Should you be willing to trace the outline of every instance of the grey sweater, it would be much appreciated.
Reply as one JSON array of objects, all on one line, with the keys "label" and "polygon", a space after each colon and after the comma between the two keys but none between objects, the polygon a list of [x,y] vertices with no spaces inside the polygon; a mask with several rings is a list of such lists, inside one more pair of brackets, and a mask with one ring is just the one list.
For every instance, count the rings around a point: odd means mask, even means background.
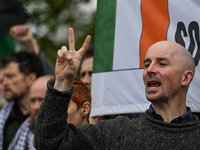
[{"label": "grey sweater", "polygon": [[48,84],[48,89],[44,100],[40,108],[36,124],[35,135],[35,146],[37,150],[62,150],[71,149],[84,150],[95,149],[103,150],[101,149],[112,150],[127,150],[131,149],[142,150],[183,150],[200,149],[200,122],[196,116],[194,116],[194,121],[189,123],[181,124],[166,123],[162,121],[156,120],[150,117],[146,111],[141,118],[129,120],[128,118],[124,117],[120,117],[111,120],[101,121],[95,125],[91,124],[87,124],[77,127],[72,124],[67,124],[66,120],[67,118],[67,111],[69,102],[74,89],[68,92],[61,92],[54,89],[50,84],[51,80]]}]

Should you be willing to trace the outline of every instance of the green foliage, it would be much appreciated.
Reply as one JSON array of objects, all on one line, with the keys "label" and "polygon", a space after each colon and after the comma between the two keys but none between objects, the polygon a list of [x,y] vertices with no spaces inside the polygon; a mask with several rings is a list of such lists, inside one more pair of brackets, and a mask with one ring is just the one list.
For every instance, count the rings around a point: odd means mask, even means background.
[{"label": "green foliage", "polygon": [[35,1],[29,0],[20,0],[25,9],[30,13],[30,19],[26,22],[32,27],[34,36],[37,40],[40,47],[46,54],[53,64],[54,64],[56,60],[57,50],[61,48],[64,45],[68,47],[68,28],[73,27],[75,32],[76,46],[77,51],[81,47],[87,35],[91,35],[92,39],[91,43],[94,43],[95,16],[96,12],[92,12],[88,14],[85,10],[80,9],[80,6],[84,4],[89,2],[91,0],[33,0]]}]

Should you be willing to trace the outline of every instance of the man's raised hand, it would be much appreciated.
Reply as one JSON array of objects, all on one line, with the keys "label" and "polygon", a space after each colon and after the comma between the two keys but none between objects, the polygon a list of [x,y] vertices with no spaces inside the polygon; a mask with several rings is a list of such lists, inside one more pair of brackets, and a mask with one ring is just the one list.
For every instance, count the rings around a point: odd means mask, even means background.
[{"label": "man's raised hand", "polygon": [[38,55],[40,50],[37,42],[33,35],[29,26],[27,25],[16,25],[10,28],[10,33],[14,39],[20,42],[21,42],[26,46],[29,51],[35,53],[37,55]]},{"label": "man's raised hand", "polygon": [[91,38],[92,37],[88,35],[85,40],[85,41],[82,46],[78,51],[75,51],[75,44],[74,33],[73,28],[69,28],[69,51],[66,46],[62,46],[62,47],[57,53],[57,58],[56,65],[55,69],[56,79],[54,87],[56,89],[62,91],[70,90],[73,84],[73,81],[79,68],[81,60],[87,49],[88,49]]}]

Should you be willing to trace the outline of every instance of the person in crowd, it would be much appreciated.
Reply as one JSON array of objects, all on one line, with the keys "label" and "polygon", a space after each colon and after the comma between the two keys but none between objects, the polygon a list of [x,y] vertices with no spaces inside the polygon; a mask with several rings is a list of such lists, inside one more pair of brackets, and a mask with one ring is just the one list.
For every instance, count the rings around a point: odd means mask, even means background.
[{"label": "person in crowd", "polygon": [[145,57],[144,64],[143,79],[145,87],[145,93],[147,100],[151,102],[149,109],[139,118],[130,120],[126,117],[121,116],[113,119],[102,121],[94,125],[92,124],[87,124],[77,127],[67,123],[66,120],[68,107],[73,91],[74,93],[73,81],[76,76],[80,63],[82,57],[86,51],[89,45],[91,37],[88,35],[82,47],[77,51],[75,51],[75,46],[74,33],[73,28],[69,28],[69,50],[64,45],[57,53],[57,58],[55,70],[56,74],[56,79],[48,82],[46,95],[38,113],[35,131],[35,147],[39,150],[47,149],[51,150],[56,149],[200,149],[199,139],[200,141],[200,122],[196,116],[191,114],[191,109],[186,106],[186,98],[189,86],[195,73],[195,65],[194,60],[189,51],[177,43],[170,41],[160,41],[152,45],[148,50]]},{"label": "person in crowd", "polygon": [[[79,126],[84,124],[89,123],[89,117],[91,101],[91,97],[90,92],[88,88],[83,82],[78,79],[73,80],[73,85],[75,90],[73,94],[72,95],[72,99],[69,104],[68,115],[68,117],[67,122]],[[47,88],[46,84],[51,78],[55,78],[51,75],[45,75],[40,77],[32,84],[32,85],[29,92],[30,92],[31,109],[30,116],[30,120],[29,131],[27,139],[27,146],[26,146],[28,150],[36,150],[34,146],[34,135],[35,125],[37,117],[38,111],[45,95]]]},{"label": "person in crowd", "polygon": [[80,68],[80,80],[87,85],[91,92],[92,73],[93,67],[93,47],[91,46],[86,52],[83,57],[82,60]]},{"label": "person in crowd", "polygon": [[27,140],[27,145],[26,145],[24,150],[28,149],[29,150],[36,150],[34,146],[34,135],[35,123],[37,118],[37,114],[41,104],[44,98],[46,90],[47,90],[47,86],[46,85],[49,80],[53,77],[55,76],[51,75],[43,75],[36,79],[31,86],[29,91],[30,105],[30,122],[29,126],[26,126],[28,132],[26,140]]},{"label": "person in crowd", "polygon": [[91,108],[91,96],[90,91],[86,84],[85,84],[81,81],[79,79],[75,79],[73,82],[74,92],[72,95],[71,102],[70,100],[68,111],[68,115],[67,122],[70,123],[74,124],[74,125],[78,126],[89,123],[89,116]]},{"label": "person in crowd", "polygon": [[16,25],[10,28],[10,33],[13,38],[17,41],[21,42],[22,44],[26,46],[26,47],[29,51],[34,53],[39,57],[41,61],[43,66],[44,74],[48,74],[55,75],[55,71],[54,67],[50,61],[46,56],[44,52],[41,50],[40,49],[36,40],[33,35],[29,26],[27,25]]},{"label": "person in crowd", "polygon": [[23,147],[25,139],[24,138],[28,132],[24,128],[28,125],[29,120],[28,116],[29,116],[30,111],[29,90],[32,84],[37,78],[43,74],[43,70],[41,62],[39,58],[35,54],[25,51],[20,51],[18,52],[13,52],[6,55],[1,59],[1,62],[3,74],[3,79],[2,83],[4,87],[4,97],[7,102],[5,106],[1,109],[0,114],[0,149],[5,150],[21,149]]},{"label": "person in crowd", "polygon": [[[41,60],[43,67],[44,74],[50,74],[55,75],[54,71],[55,71],[54,67],[45,55],[41,49],[40,51],[38,44],[36,40],[33,36],[29,26],[27,25],[16,25],[12,27],[11,26],[10,32],[11,36],[16,40],[21,42],[26,46],[30,53],[31,52],[32,52],[39,56],[39,57]],[[2,86],[3,73],[0,68],[0,110],[5,105],[6,101],[4,97],[3,96],[3,84]]]}]

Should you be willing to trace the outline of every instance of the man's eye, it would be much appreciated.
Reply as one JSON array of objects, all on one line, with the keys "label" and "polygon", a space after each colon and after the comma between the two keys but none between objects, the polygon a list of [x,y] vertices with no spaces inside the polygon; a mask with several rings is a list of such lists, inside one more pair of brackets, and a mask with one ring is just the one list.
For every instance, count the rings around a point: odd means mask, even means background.
[{"label": "man's eye", "polygon": [[149,64],[144,64],[144,68],[148,68],[149,66]]},{"label": "man's eye", "polygon": [[35,99],[31,99],[31,102],[32,104],[35,103]]},{"label": "man's eye", "polygon": [[161,66],[165,66],[167,64],[163,63],[160,63]]},{"label": "man's eye", "polygon": [[87,73],[81,73],[81,77],[84,77],[86,74]]},{"label": "man's eye", "polygon": [[43,100],[43,98],[39,98],[38,101],[42,102]]},{"label": "man's eye", "polygon": [[14,75],[7,75],[7,76],[9,79],[14,78]]}]

